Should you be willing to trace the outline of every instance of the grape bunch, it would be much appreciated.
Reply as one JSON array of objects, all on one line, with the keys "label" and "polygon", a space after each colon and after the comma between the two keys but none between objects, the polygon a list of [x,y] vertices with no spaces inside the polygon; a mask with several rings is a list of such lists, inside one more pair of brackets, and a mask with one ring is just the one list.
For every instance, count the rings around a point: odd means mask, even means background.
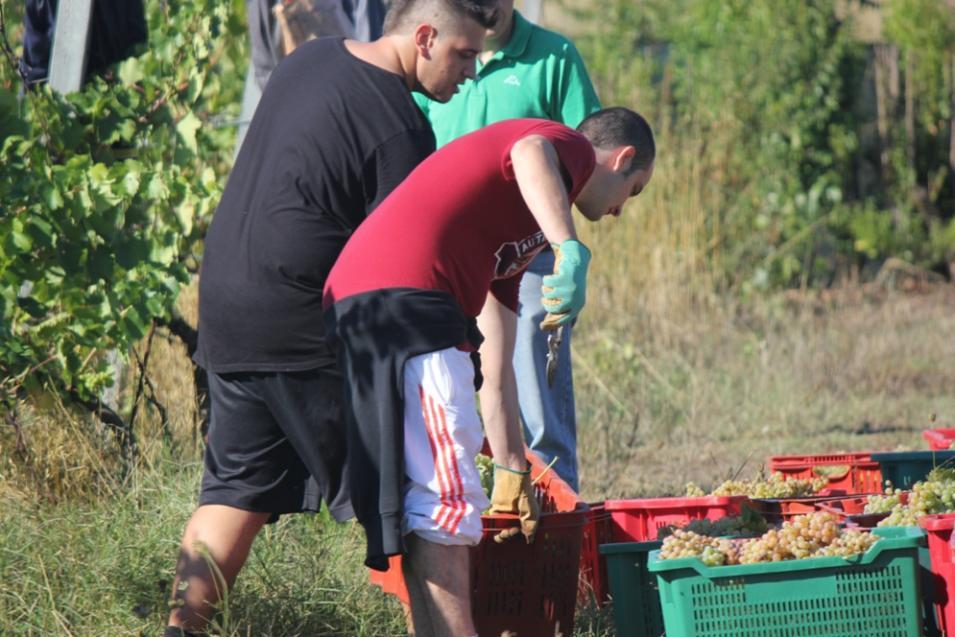
[{"label": "grape bunch", "polygon": [[716,520],[704,519],[692,520],[682,527],[678,527],[673,525],[661,528],[658,532],[658,539],[663,539],[679,528],[704,536],[715,537],[723,536],[750,537],[764,533],[768,528],[765,519],[755,511],[744,505],[741,515],[724,517]]},{"label": "grape bunch", "polygon": [[889,481],[883,494],[875,494],[867,496],[866,504],[863,511],[867,514],[872,513],[889,513],[897,506],[901,504],[901,496],[903,492],[901,489],[894,489]]},{"label": "grape bunch", "polygon": [[678,529],[664,541],[660,554],[661,560],[697,556],[708,566],[770,562],[828,556],[850,557],[867,551],[879,538],[866,531],[840,529],[838,517],[824,511],[794,517],[783,523],[780,528],[771,529],[758,538],[738,540],[707,537],[688,530]]},{"label": "grape bunch", "polygon": [[752,498],[769,499],[800,497],[809,496],[828,485],[828,478],[820,477],[808,479],[798,478],[787,478],[781,473],[775,472],[767,478],[758,476],[752,480],[727,480],[717,487],[712,494],[719,496],[746,495]]},{"label": "grape bunch", "polygon": [[475,461],[479,475],[481,484],[489,499],[492,493],[494,480],[493,475],[494,471],[493,466],[493,460],[488,456],[479,453],[475,458]]},{"label": "grape bunch", "polygon": [[661,559],[676,559],[690,557],[699,557],[706,566],[715,566],[727,564],[737,564],[738,562],[735,546],[731,540],[706,536],[687,530],[677,529],[663,540],[660,555]]},{"label": "grape bunch", "polygon": [[902,490],[894,489],[889,482],[885,494],[869,496],[864,511],[869,513],[889,511],[889,515],[879,522],[879,526],[915,526],[920,517],[931,514],[951,512],[955,511],[955,468],[945,467],[938,467],[929,472],[925,479],[914,484],[905,504],[901,502]]},{"label": "grape bunch", "polygon": [[822,548],[831,545],[840,534],[838,517],[829,513],[819,512],[795,517],[783,523],[779,529],[772,529],[761,537],[745,544],[741,551],[740,563],[751,563],[809,558]]}]

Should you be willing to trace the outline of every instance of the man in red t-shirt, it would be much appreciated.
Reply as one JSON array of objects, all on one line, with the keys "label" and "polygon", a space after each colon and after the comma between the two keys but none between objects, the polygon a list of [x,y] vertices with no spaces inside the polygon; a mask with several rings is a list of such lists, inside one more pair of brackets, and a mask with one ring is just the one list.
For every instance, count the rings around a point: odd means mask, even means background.
[{"label": "man in red t-shirt", "polygon": [[555,326],[574,321],[584,304],[589,251],[576,239],[571,203],[590,221],[619,214],[626,200],[640,193],[652,177],[655,148],[651,128],[640,115],[622,107],[592,113],[575,131],[559,123],[534,119],[506,120],[455,140],[421,163],[353,234],[327,278],[324,297],[326,327],[346,378],[349,460],[353,507],[368,536],[368,566],[386,569],[387,557],[401,552],[417,635],[474,635],[468,586],[468,547],[481,540],[481,513],[488,504],[473,460],[482,443],[482,427],[472,399],[476,373],[471,353],[480,346],[483,377],[480,398],[485,432],[496,463],[491,511],[519,513],[527,542],[533,540],[538,512],[524,455],[512,359],[520,277],[529,262],[548,242],[556,251],[555,275],[545,278],[544,301]]}]

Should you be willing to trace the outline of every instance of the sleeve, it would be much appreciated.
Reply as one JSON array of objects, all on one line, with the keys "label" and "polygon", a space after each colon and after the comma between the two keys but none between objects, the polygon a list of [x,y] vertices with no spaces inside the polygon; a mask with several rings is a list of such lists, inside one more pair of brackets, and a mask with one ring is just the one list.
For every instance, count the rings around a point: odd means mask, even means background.
[{"label": "sleeve", "polygon": [[547,121],[535,121],[533,125],[517,134],[505,147],[501,156],[501,176],[509,182],[515,179],[512,160],[510,154],[513,147],[519,140],[532,135],[539,135],[547,139],[554,147],[560,163],[562,177],[569,197],[573,201],[593,171],[595,163],[595,157],[592,145],[582,134],[559,122]]},{"label": "sleeve", "polygon": [[378,146],[365,163],[363,181],[365,196],[365,215],[369,214],[413,171],[416,166],[435,150],[434,136],[430,129],[405,130],[392,137]]},{"label": "sleeve", "polygon": [[600,103],[587,71],[583,60],[576,48],[571,42],[567,41],[564,48],[564,54],[560,60],[557,67],[558,80],[555,93],[551,96],[550,113],[551,119],[561,122],[575,129],[585,117],[600,109]]},{"label": "sleeve", "polygon": [[521,280],[523,275],[523,271],[510,277],[492,281],[490,291],[497,300],[503,305],[516,313],[519,313],[519,289]]},{"label": "sleeve", "polygon": [[576,131],[564,126],[541,132],[555,148],[561,166],[566,173],[565,178],[569,179],[568,194],[573,202],[585,182],[589,179],[593,171],[596,159],[593,147],[587,138]]}]

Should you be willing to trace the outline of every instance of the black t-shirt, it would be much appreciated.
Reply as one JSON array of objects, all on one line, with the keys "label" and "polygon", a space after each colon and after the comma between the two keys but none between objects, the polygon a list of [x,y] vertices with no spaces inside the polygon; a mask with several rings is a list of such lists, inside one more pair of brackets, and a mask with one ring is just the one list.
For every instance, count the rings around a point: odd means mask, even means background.
[{"label": "black t-shirt", "polygon": [[217,373],[241,371],[296,371],[334,365],[334,356],[325,341],[322,317],[322,292],[326,277],[346,241],[364,218],[436,147],[433,132],[399,76],[353,57],[339,38],[323,38],[301,45],[275,69],[263,94],[207,234],[200,276],[198,364]]}]

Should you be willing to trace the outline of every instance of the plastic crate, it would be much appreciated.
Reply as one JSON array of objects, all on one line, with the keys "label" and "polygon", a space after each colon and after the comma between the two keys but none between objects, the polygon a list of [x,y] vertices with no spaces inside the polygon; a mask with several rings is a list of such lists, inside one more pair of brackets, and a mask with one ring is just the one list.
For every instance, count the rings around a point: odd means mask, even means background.
[{"label": "plastic crate", "polygon": [[[858,452],[856,453],[809,455],[792,455],[772,456],[767,459],[767,465],[770,472],[781,472],[785,477],[806,479],[826,476],[828,480],[827,488],[841,490],[848,494],[882,493],[882,478],[880,464],[872,458],[871,452]],[[824,466],[828,470],[821,470]]]},{"label": "plastic crate", "polygon": [[872,453],[872,458],[880,463],[884,482],[892,482],[893,487],[908,490],[917,482],[921,480],[936,466],[955,466],[955,450],[951,451],[927,451]]},{"label": "plastic crate", "polygon": [[926,531],[930,559],[931,599],[939,627],[946,635],[955,635],[955,561],[950,543],[952,532],[955,527],[955,513],[924,516],[919,521],[919,526]]},{"label": "plastic crate", "polygon": [[[558,630],[565,635],[573,635],[583,534],[589,508],[555,472],[546,468],[536,455],[527,451],[532,478],[543,476],[536,485],[542,513],[534,543],[527,545],[520,537],[498,544],[492,538],[502,529],[519,524],[517,515],[482,516],[483,536],[479,544],[471,549],[471,591],[472,613],[479,635],[499,635],[505,631],[515,632],[519,635],[554,635]],[[392,556],[388,572],[369,571],[371,582],[408,605],[409,599],[402,573],[400,556]]]},{"label": "plastic crate", "polygon": [[663,633],[663,618],[656,577],[648,571],[647,565],[650,552],[661,548],[662,542],[658,541],[645,542],[614,543],[601,545],[598,551],[606,558],[606,569],[611,594],[614,601],[612,608],[617,637],[660,637]]},{"label": "plastic crate", "polygon": [[609,601],[609,591],[606,567],[606,559],[598,549],[602,545],[612,542],[612,527],[610,515],[606,510],[603,502],[589,504],[590,509],[588,513],[587,523],[584,528],[581,551],[579,590],[579,599],[585,603],[592,600],[598,605],[603,605]]},{"label": "plastic crate", "polygon": [[[882,520],[888,516],[889,512],[875,513],[865,513],[864,509],[867,503],[867,495],[857,495],[849,497],[820,502],[815,506],[819,510],[834,514],[843,522],[850,526],[858,528],[874,528]],[[902,493],[899,500],[904,504],[907,500],[907,493]]]},{"label": "plastic crate", "polygon": [[923,635],[918,553],[924,534],[918,528],[889,528],[872,531],[883,538],[863,555],[852,559],[829,557],[745,565],[708,567],[696,558],[661,560],[658,551],[651,552],[647,570],[657,575],[666,634],[683,637],[858,637],[862,635],[877,635],[881,637],[918,637]]},{"label": "plastic crate", "polygon": [[777,524],[797,516],[815,512],[819,504],[836,500],[847,497],[845,493],[821,495],[806,497],[766,499],[751,499],[749,506],[763,517],[770,524]]},{"label": "plastic crate", "polygon": [[612,522],[612,534],[614,542],[639,542],[656,540],[660,529],[670,525],[683,526],[692,520],[703,519],[715,520],[741,514],[741,505],[749,500],[746,496],[705,496],[699,497],[637,499],[625,500],[607,500],[604,507],[610,514]]},{"label": "plastic crate", "polygon": [[950,450],[953,442],[955,442],[955,428],[934,428],[932,429],[927,429],[922,432],[923,437],[929,444],[930,449],[935,450]]}]

